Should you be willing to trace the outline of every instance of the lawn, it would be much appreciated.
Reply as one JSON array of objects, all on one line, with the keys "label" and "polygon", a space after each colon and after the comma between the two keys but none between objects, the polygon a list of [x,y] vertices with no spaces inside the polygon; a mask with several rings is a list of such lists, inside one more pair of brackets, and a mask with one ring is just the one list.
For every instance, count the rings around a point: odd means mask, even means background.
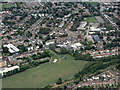
[{"label": "lawn", "polygon": [[2,11],[2,4],[0,4],[0,11]]},{"label": "lawn", "polygon": [[88,17],[90,18],[86,18],[83,20],[87,22],[94,23],[98,21],[93,17]]},{"label": "lawn", "polygon": [[50,63],[55,63],[53,62],[56,58],[58,61],[56,62],[59,62],[61,60],[59,56],[61,55],[58,55],[52,51],[50,49],[50,56],[52,56],[52,62]]},{"label": "lawn", "polygon": [[15,7],[15,4],[3,4],[3,8],[8,8]]},{"label": "lawn", "polygon": [[27,87],[32,88],[39,88],[45,86],[49,84],[54,84],[59,77],[60,77],[65,80],[66,79],[70,79],[68,78],[73,77],[74,74],[81,70],[82,70],[82,69],[87,62],[85,61],[78,60],[74,60],[74,58],[72,56],[68,55],[58,55],[60,59],[61,57],[61,62],[59,63],[50,64],[50,63],[45,64],[41,64],[40,66],[30,69],[29,69],[25,71],[9,77],[4,78],[3,81],[3,88],[29,88]]}]

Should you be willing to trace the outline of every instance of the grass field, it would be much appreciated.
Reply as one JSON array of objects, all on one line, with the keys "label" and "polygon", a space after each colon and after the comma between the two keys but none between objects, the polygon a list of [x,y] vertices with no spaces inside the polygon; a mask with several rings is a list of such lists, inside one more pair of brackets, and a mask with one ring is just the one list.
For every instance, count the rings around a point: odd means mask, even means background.
[{"label": "grass field", "polygon": [[0,13],[2,10],[2,4],[0,2]]},{"label": "grass field", "polygon": [[58,63],[61,59],[60,60],[60,55],[58,55],[52,51],[50,49],[50,56],[52,56],[52,62],[50,63],[55,63],[53,62],[56,58],[58,61],[57,61]]},{"label": "grass field", "polygon": [[15,4],[3,4],[3,8],[8,8],[15,7]]},{"label": "grass field", "polygon": [[59,55],[59,58],[61,58],[61,62],[60,63],[48,64],[50,63],[45,64],[41,64],[40,66],[30,69],[29,69],[25,71],[9,77],[4,78],[3,81],[3,88],[29,88],[27,87],[32,88],[37,88],[45,86],[49,84],[54,84],[59,77],[60,79],[60,77],[65,80],[66,79],[70,79],[68,78],[73,77],[74,74],[79,71],[82,70],[82,69],[87,62],[85,61],[78,60],[74,60],[74,58],[73,57],[69,55],[64,55],[64,56]]},{"label": "grass field", "polygon": [[88,17],[90,18],[87,18],[83,21],[89,22],[91,22],[94,23],[98,21],[93,17]]}]

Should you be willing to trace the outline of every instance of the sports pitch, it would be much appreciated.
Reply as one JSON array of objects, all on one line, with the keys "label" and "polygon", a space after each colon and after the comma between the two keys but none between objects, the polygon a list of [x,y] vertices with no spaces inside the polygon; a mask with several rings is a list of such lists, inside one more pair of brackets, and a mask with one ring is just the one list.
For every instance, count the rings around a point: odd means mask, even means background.
[{"label": "sports pitch", "polygon": [[87,62],[86,61],[78,60],[74,60],[74,58],[73,57],[69,55],[65,55],[63,56],[59,55],[60,59],[61,57],[61,62],[57,63],[55,63],[49,64],[51,63],[43,64],[39,65],[38,67],[32,68],[20,73],[7,77],[2,80],[3,84],[3,88],[39,88],[45,86],[49,84],[54,84],[58,78],[62,78],[63,80],[68,79],[71,77],[73,77],[74,74],[81,70],[82,70],[82,69]]}]

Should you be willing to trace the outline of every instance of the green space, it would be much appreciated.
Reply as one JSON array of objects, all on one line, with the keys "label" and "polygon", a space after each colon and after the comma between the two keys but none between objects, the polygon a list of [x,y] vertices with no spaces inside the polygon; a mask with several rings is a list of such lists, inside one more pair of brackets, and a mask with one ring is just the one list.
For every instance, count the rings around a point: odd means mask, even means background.
[{"label": "green space", "polygon": [[73,77],[73,75],[79,71],[84,67],[87,62],[87,61],[78,60],[74,60],[74,57],[71,56],[67,54],[68,55],[59,55],[60,58],[61,56],[61,62],[59,63],[49,64],[51,63],[43,64],[42,64],[37,67],[30,69],[29,69],[25,71],[8,77],[4,78],[3,79],[3,88],[28,88],[26,87],[33,88],[37,88],[45,86],[49,84],[54,84],[58,78],[61,78],[65,80],[65,79],[69,79],[69,78]]},{"label": "green space", "polygon": [[23,4],[20,2],[18,2],[16,3],[17,7],[23,8]]},{"label": "green space", "polygon": [[4,3],[3,6],[3,8],[7,8],[16,7],[15,4],[10,4]]},{"label": "green space", "polygon": [[0,11],[2,11],[2,4],[0,2]]},{"label": "green space", "polygon": [[83,20],[87,22],[94,23],[98,21],[94,18],[96,17],[88,17],[90,18],[86,18]]},{"label": "green space", "polygon": [[89,4],[97,6],[99,3],[97,2],[86,2],[87,6]]},{"label": "green space", "polygon": [[55,63],[53,62],[56,58],[57,60],[57,62],[56,63],[60,61],[61,59],[60,60],[60,55],[58,55],[52,51],[50,49],[49,54],[50,52],[50,56],[52,56],[51,60],[52,59],[51,63]]}]

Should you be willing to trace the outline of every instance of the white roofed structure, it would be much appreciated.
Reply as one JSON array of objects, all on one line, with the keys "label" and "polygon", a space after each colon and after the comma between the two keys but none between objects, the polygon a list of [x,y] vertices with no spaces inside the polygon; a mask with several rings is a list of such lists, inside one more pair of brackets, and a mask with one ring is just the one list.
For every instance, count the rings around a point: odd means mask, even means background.
[{"label": "white roofed structure", "polygon": [[90,31],[94,31],[92,32],[97,31],[101,31],[101,29],[100,28],[90,27]]},{"label": "white roofed structure", "polygon": [[49,46],[50,44],[54,44],[54,41],[49,41],[51,42],[46,42],[46,45]]},{"label": "white roofed structure", "polygon": [[15,69],[19,69],[21,67],[17,66],[12,66],[14,67],[8,67],[2,68],[0,69],[0,73],[2,76],[4,72],[6,72],[11,71]]},{"label": "white roofed structure", "polygon": [[7,47],[9,52],[12,53],[18,52],[20,50],[12,44],[11,43],[7,45],[4,45],[4,47]]},{"label": "white roofed structure", "polygon": [[87,22],[81,22],[78,28],[77,27],[78,31],[80,29],[85,29],[86,25],[87,27]]}]

